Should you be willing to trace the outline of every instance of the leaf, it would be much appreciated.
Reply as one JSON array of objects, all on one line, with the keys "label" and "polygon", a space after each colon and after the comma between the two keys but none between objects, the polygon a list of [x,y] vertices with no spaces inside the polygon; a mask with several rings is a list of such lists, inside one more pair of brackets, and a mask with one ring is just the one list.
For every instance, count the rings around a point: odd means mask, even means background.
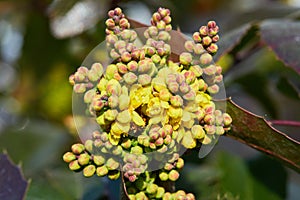
[{"label": "leaf", "polygon": [[300,91],[298,91],[296,87],[293,84],[293,83],[289,81],[286,77],[281,77],[277,83],[277,88],[280,92],[289,97],[295,99],[299,100],[300,96]]},{"label": "leaf", "polygon": [[230,98],[227,102],[227,111],[231,116],[233,121],[232,124],[232,129],[226,135],[248,145],[253,148],[263,152],[279,160],[288,166],[292,168],[298,172],[300,172],[300,143],[297,141],[289,137],[285,134],[279,131],[274,128],[262,117],[255,115],[244,109],[235,104]]},{"label": "leaf", "polygon": [[257,25],[254,23],[248,23],[244,25],[236,29],[235,29],[221,37],[219,44],[218,42],[219,49],[216,55],[215,54],[215,59],[217,60],[225,54],[232,52],[235,54],[251,40],[256,36],[257,32]]},{"label": "leaf", "polygon": [[261,23],[260,27],[261,37],[262,41],[274,51],[279,59],[287,65],[291,67],[300,74],[300,35],[299,36],[300,28],[300,22],[296,22],[289,20],[266,20]]},{"label": "leaf", "polygon": [[25,194],[28,186],[28,181],[24,178],[20,168],[12,163],[9,158],[7,154],[0,154],[0,199],[3,200],[15,200],[24,199]]}]

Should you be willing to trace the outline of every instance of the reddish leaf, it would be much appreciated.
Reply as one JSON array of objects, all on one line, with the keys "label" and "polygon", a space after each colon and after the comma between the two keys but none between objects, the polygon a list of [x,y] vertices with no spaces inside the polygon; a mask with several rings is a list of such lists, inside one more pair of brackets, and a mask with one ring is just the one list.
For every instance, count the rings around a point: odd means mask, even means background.
[{"label": "reddish leaf", "polygon": [[275,52],[279,59],[287,65],[291,67],[295,70],[300,74],[300,33],[300,22],[297,22],[289,20],[264,20],[261,25],[261,36],[263,41]]},{"label": "reddish leaf", "polygon": [[232,130],[226,135],[250,146],[256,149],[272,156],[281,161],[290,167],[299,172],[300,172],[300,142],[297,141],[289,137],[288,136],[272,127],[264,118],[253,114],[235,104],[232,100],[227,100],[227,111],[231,116],[233,120],[232,125]]},{"label": "reddish leaf", "polygon": [[13,164],[10,160],[6,154],[0,154],[0,199],[3,200],[17,200],[24,199],[25,194],[28,186],[28,183],[23,176],[19,167]]}]

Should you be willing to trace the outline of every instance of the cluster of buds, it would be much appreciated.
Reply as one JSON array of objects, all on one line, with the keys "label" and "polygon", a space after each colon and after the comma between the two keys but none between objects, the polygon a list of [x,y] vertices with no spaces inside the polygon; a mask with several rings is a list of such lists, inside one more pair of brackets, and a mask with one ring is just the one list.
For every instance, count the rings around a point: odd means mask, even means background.
[{"label": "cluster of buds", "polygon": [[85,141],[84,145],[78,144],[72,145],[72,152],[67,152],[63,157],[64,161],[69,163],[69,168],[74,171],[83,171],[84,176],[89,177],[95,174],[99,176],[107,176],[111,179],[117,179],[121,174],[124,179],[129,198],[134,200],[145,199],[161,199],[165,200],[178,199],[195,199],[194,195],[180,190],[174,193],[165,190],[162,183],[177,180],[184,165],[184,161],[180,156],[185,150],[212,143],[215,138],[229,130],[232,120],[228,114],[221,110],[217,109],[212,96],[219,93],[219,85],[222,81],[222,67],[213,64],[213,56],[218,49],[215,43],[219,40],[218,27],[215,22],[208,22],[207,26],[203,26],[193,36],[193,41],[186,41],[184,46],[186,50],[179,55],[179,62],[174,62],[170,59],[171,51],[171,23],[170,10],[161,8],[153,14],[150,27],[145,30],[144,34],[146,41],[144,46],[138,47],[136,42],[137,34],[134,30],[130,30],[130,24],[119,7],[108,12],[109,18],[106,22],[106,47],[112,63],[105,66],[105,73],[100,63],[94,63],[89,71],[86,67],[80,67],[76,73],[70,77],[70,81],[74,86],[75,93],[84,93],[84,99],[90,115],[95,117],[101,131],[94,131],[91,138]]}]

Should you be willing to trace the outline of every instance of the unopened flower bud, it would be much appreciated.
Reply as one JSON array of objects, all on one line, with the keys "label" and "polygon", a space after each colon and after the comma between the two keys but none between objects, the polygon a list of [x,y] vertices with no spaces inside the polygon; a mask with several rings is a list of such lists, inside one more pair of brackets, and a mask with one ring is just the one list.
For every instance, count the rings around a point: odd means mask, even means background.
[{"label": "unopened flower bud", "polygon": [[107,19],[105,23],[108,28],[113,28],[115,25],[115,21],[114,23],[113,19],[109,18],[110,19]]},{"label": "unopened flower bud", "polygon": [[231,116],[227,113],[224,113],[223,116],[224,126],[226,126],[226,127],[231,125],[232,121],[232,120]]},{"label": "unopened flower bud", "polygon": [[90,165],[86,166],[83,170],[83,175],[86,177],[90,177],[94,175],[96,171],[96,167],[93,165]]},{"label": "unopened flower bud", "polygon": [[168,89],[174,94],[176,94],[178,91],[179,87],[178,83],[174,81],[175,82],[168,82]]},{"label": "unopened flower bud", "polygon": [[178,171],[173,169],[173,170],[170,171],[168,176],[169,180],[174,181],[176,181],[179,177],[180,175]]},{"label": "unopened flower bud", "polygon": [[156,27],[160,30],[164,30],[166,27],[166,23],[163,21],[158,21],[156,25]]},{"label": "unopened flower bud", "polygon": [[73,144],[71,147],[71,149],[73,153],[78,155],[82,153],[85,149],[84,145],[82,144],[78,144],[80,143],[76,144]]},{"label": "unopened flower bud", "polygon": [[170,192],[166,192],[163,196],[162,200],[174,200],[174,198],[173,198],[171,193]]},{"label": "unopened flower bud", "polygon": [[135,200],[147,200],[148,199],[145,193],[144,192],[140,192],[135,195]]},{"label": "unopened flower bud", "polygon": [[185,52],[184,52],[180,54],[179,60],[181,64],[186,65],[190,65],[192,61],[192,58],[193,60],[192,54]]},{"label": "unopened flower bud", "polygon": [[80,94],[85,92],[86,90],[86,84],[82,83],[78,83],[80,84],[75,84],[73,88],[74,92]]},{"label": "unopened flower bud", "polygon": [[189,84],[194,82],[194,81],[196,77],[195,73],[192,71],[189,70],[185,72],[184,75],[186,82],[187,83]]},{"label": "unopened flower bud", "polygon": [[119,25],[120,27],[124,29],[126,29],[130,28],[130,25],[127,19],[126,18],[122,18],[121,20],[120,18]]},{"label": "unopened flower bud", "polygon": [[213,55],[217,53],[218,49],[218,47],[215,43],[211,43],[209,46],[208,48],[207,46],[207,51],[212,54],[213,54]]},{"label": "unopened flower bud", "polygon": [[78,163],[82,166],[86,165],[90,162],[90,158],[91,158],[89,154],[85,153],[81,154],[80,154],[78,158]]},{"label": "unopened flower bud", "polygon": [[189,91],[189,92],[184,95],[183,94],[183,99],[190,101],[193,101],[195,99],[196,95],[194,91],[192,90]]},{"label": "unopened flower bud", "polygon": [[207,134],[211,134],[209,135],[215,134],[216,130],[216,129],[215,125],[204,125],[204,128]]},{"label": "unopened flower bud", "polygon": [[94,165],[101,166],[106,163],[104,162],[106,161],[104,157],[100,155],[93,155],[92,160],[93,158],[93,162],[96,164]]},{"label": "unopened flower bud", "polygon": [[63,156],[63,160],[68,163],[69,163],[77,158],[76,157],[74,154],[75,153],[69,152],[65,153]]},{"label": "unopened flower bud", "polygon": [[205,65],[206,65],[210,64],[213,60],[212,56],[208,53],[203,53],[200,57],[200,64]]},{"label": "unopened flower bud", "polygon": [[208,36],[206,36],[202,38],[202,42],[203,46],[208,46],[212,43],[212,39]]},{"label": "unopened flower bud", "polygon": [[145,86],[151,83],[151,77],[147,74],[141,74],[143,75],[139,75],[138,80],[139,83],[143,86]]},{"label": "unopened flower bud", "polygon": [[170,100],[170,102],[173,106],[177,107],[181,107],[183,104],[183,99],[178,95],[174,96],[172,96]]},{"label": "unopened flower bud", "polygon": [[171,38],[170,34],[166,31],[160,31],[158,35],[158,40],[162,40],[163,41],[168,42]]},{"label": "unopened flower bud", "polygon": [[109,171],[107,167],[104,165],[103,166],[97,167],[96,172],[97,176],[103,177],[103,176],[107,175]]},{"label": "unopened flower bud", "polygon": [[216,36],[212,37],[212,42],[216,43],[217,42],[219,41],[219,35],[214,35]]},{"label": "unopened flower bud", "polygon": [[207,36],[208,34],[208,28],[205,26],[201,26],[199,30],[200,35],[203,36]]},{"label": "unopened flower bud", "polygon": [[163,196],[165,192],[165,189],[162,187],[158,187],[157,189],[155,198],[157,199],[161,199]]},{"label": "unopened flower bud", "polygon": [[192,53],[194,49],[195,43],[193,41],[187,40],[184,45],[184,46],[187,51]]},{"label": "unopened flower bud", "polygon": [[169,178],[169,176],[167,172],[163,171],[159,173],[159,177],[161,181],[167,181]]},{"label": "unopened flower bud", "polygon": [[149,194],[155,194],[157,192],[158,186],[156,184],[152,183],[151,183],[147,185],[146,192]]},{"label": "unopened flower bud", "polygon": [[216,84],[213,85],[208,87],[207,90],[210,94],[215,94],[219,92],[219,86]]},{"label": "unopened flower bud", "polygon": [[122,62],[126,63],[130,61],[131,59],[131,54],[129,52],[125,52],[121,54],[121,58]]},{"label": "unopened flower bud", "polygon": [[80,169],[81,167],[78,162],[78,160],[73,160],[75,161],[71,161],[69,164],[69,169],[73,171],[76,171]]},{"label": "unopened flower bud", "polygon": [[117,161],[113,158],[109,158],[106,162],[106,165],[109,170],[115,170],[119,168],[119,162]]},{"label": "unopened flower bud", "polygon": [[130,72],[128,73],[127,73],[123,76],[124,80],[127,84],[131,85],[136,82],[138,78],[134,73]]},{"label": "unopened flower bud", "polygon": [[182,169],[184,166],[184,160],[181,158],[179,158],[176,163],[176,168],[178,169]]},{"label": "unopened flower bud", "polygon": [[160,21],[161,20],[161,16],[158,12],[154,12],[156,13],[153,13],[152,18],[153,21],[156,22]]},{"label": "unopened flower bud", "polygon": [[194,53],[198,55],[205,53],[206,51],[202,45],[203,44],[197,43],[194,47]]},{"label": "unopened flower bud", "polygon": [[131,148],[131,153],[134,154],[139,155],[143,153],[143,148],[139,146],[136,146]]},{"label": "unopened flower bud", "polygon": [[193,40],[198,43],[199,43],[203,40],[202,39],[199,32],[195,32],[193,35]]},{"label": "unopened flower bud", "polygon": [[205,133],[202,126],[200,125],[194,125],[191,129],[191,131],[193,138],[198,139],[202,139],[205,135]]}]

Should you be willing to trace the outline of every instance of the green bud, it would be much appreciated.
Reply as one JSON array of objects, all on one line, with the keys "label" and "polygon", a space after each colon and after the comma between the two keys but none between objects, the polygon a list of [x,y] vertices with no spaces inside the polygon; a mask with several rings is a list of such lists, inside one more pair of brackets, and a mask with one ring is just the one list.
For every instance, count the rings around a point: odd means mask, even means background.
[{"label": "green bud", "polygon": [[118,72],[118,69],[116,65],[115,64],[111,64],[107,66],[106,71],[105,77],[109,80],[113,79],[114,78],[114,74]]},{"label": "green bud", "polygon": [[160,31],[158,35],[158,40],[166,41],[166,42],[170,40],[171,38],[170,34],[166,31]]},{"label": "green bud", "polygon": [[184,52],[180,54],[179,60],[181,64],[186,65],[190,65],[192,61],[193,58],[191,53]]},{"label": "green bud", "polygon": [[115,170],[119,168],[119,162],[117,161],[113,158],[109,158],[106,162],[106,165],[109,170]]},{"label": "green bud", "polygon": [[118,146],[114,147],[114,148],[112,152],[114,155],[121,155],[123,151],[122,147],[121,146]]},{"label": "green bud", "polygon": [[144,192],[140,192],[136,194],[135,197],[136,200],[147,200],[148,199],[145,193]]},{"label": "green bud", "polygon": [[123,148],[128,149],[131,147],[131,140],[129,138],[125,138],[122,142],[121,145]]},{"label": "green bud", "polygon": [[140,177],[135,181],[135,185],[137,189],[141,191],[145,190],[147,186],[147,182],[141,177]]},{"label": "green bud", "polygon": [[167,172],[163,171],[159,173],[159,177],[161,181],[167,181],[169,178],[169,176]]},{"label": "green bud", "polygon": [[195,200],[196,199],[194,195],[192,193],[188,193],[187,195],[186,193],[186,199],[189,200]]},{"label": "green bud", "polygon": [[176,181],[179,177],[180,176],[178,171],[173,169],[173,170],[170,171],[168,176],[169,180],[174,181]]},{"label": "green bud", "polygon": [[84,94],[84,102],[87,103],[87,104],[92,102],[93,98],[94,97],[96,93],[94,89],[92,89],[88,91]]},{"label": "green bud", "polygon": [[138,78],[134,73],[130,72],[128,73],[127,73],[123,76],[124,80],[127,84],[131,85],[136,82]]},{"label": "green bud", "polygon": [[171,105],[176,106],[174,107],[179,107],[183,106],[183,99],[178,95],[174,96],[172,96],[170,100]]},{"label": "green bud", "polygon": [[109,179],[113,180],[117,180],[120,176],[120,171],[116,170],[112,170],[114,171],[109,171],[107,176],[108,176]]},{"label": "green bud", "polygon": [[158,64],[156,63],[160,63],[161,59],[161,57],[159,55],[155,54],[152,56],[151,55],[151,59],[154,63]]},{"label": "green bud", "polygon": [[160,30],[164,30],[166,27],[166,23],[163,21],[158,21],[156,25],[156,27]]},{"label": "green bud", "polygon": [[69,76],[69,82],[73,87],[75,84],[75,76],[73,74]]},{"label": "green bud", "polygon": [[103,177],[103,176],[107,175],[109,171],[107,167],[105,165],[103,166],[97,167],[96,172],[97,176]]},{"label": "green bud", "polygon": [[69,169],[73,171],[76,171],[80,169],[81,167],[78,162],[78,160],[73,160],[75,161],[71,161],[69,164]]},{"label": "green bud", "polygon": [[232,118],[231,117],[228,113],[224,113],[223,116],[224,126],[226,127],[230,126],[232,122]]},{"label": "green bud", "polygon": [[205,133],[202,126],[200,125],[195,125],[191,128],[191,132],[194,139],[202,139],[205,135]]},{"label": "green bud", "polygon": [[176,200],[171,196],[173,195],[169,192],[166,192],[163,196],[162,200]]},{"label": "green bud", "polygon": [[134,146],[136,147],[132,147],[130,152],[133,154],[139,155],[143,153],[143,148],[139,146]]},{"label": "green bud", "polygon": [[182,169],[184,166],[184,160],[181,158],[179,158],[176,163],[176,168],[178,169]]},{"label": "green bud", "polygon": [[104,118],[109,121],[114,121],[116,118],[118,114],[118,111],[115,109],[112,110],[111,109],[107,110],[104,114]]},{"label": "green bud", "polygon": [[83,170],[83,175],[86,177],[90,177],[94,175],[96,171],[96,167],[93,165],[90,165],[86,166]]},{"label": "green bud", "polygon": [[174,165],[170,163],[166,163],[164,167],[165,170],[170,171],[174,168]]},{"label": "green bud", "polygon": [[81,154],[80,154],[78,158],[78,163],[82,166],[86,165],[90,162],[90,158],[91,158],[89,154],[85,153]]},{"label": "green bud", "polygon": [[66,152],[63,156],[63,160],[68,163],[69,163],[77,158],[76,157],[72,152]]},{"label": "green bud", "polygon": [[149,194],[155,194],[157,192],[158,186],[156,184],[152,183],[151,183],[147,185],[146,192]]},{"label": "green bud", "polygon": [[156,193],[156,197],[155,195],[156,199],[161,199],[163,196],[165,192],[165,189],[162,187],[158,187]]},{"label": "green bud", "polygon": [[93,158],[93,163],[94,161],[95,165],[100,166],[104,164],[106,160],[105,159],[103,156],[99,155],[93,155],[92,160]]},{"label": "green bud", "polygon": [[86,140],[84,145],[86,150],[90,153],[94,152],[93,151],[93,141],[91,140]]},{"label": "green bud", "polygon": [[76,144],[73,144],[71,147],[72,152],[75,154],[77,154],[77,155],[82,153],[85,149],[84,145],[82,144],[78,144],[80,143]]},{"label": "green bud", "polygon": [[219,135],[223,135],[225,131],[223,127],[221,126],[216,126],[216,134]]}]

